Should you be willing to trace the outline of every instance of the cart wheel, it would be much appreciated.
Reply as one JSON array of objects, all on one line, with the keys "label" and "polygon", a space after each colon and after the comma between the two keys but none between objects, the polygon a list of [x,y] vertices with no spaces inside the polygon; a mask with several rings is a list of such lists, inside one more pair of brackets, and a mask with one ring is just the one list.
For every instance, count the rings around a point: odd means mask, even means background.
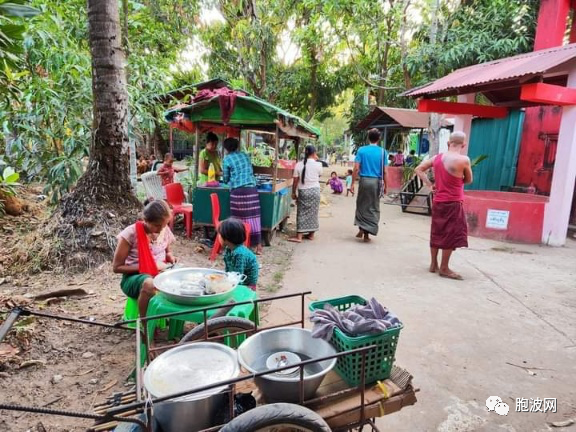
[{"label": "cart wheel", "polygon": [[278,229],[281,233],[283,231],[287,223],[288,217],[285,217],[280,223],[278,227]]},{"label": "cart wheel", "polygon": [[[209,337],[222,336],[227,336],[214,340],[217,342],[224,343],[233,348],[238,347],[245,338],[253,334],[255,329],[255,324],[248,319],[236,317],[232,317],[225,316],[207,320],[208,333]],[[194,328],[183,336],[179,343],[205,340],[205,325],[202,323]],[[248,330],[253,330],[240,335],[230,336],[225,335]]]},{"label": "cart wheel", "polygon": [[310,432],[331,432],[330,428],[323,418],[313,411],[309,409],[299,405],[287,403],[275,403],[261,406],[251,410],[235,418],[222,428],[220,432],[266,432],[287,431]]},{"label": "cart wheel", "polygon": [[268,247],[269,246],[271,246],[272,239],[274,238],[275,233],[275,229],[271,229],[271,230],[262,232],[262,237],[264,245]]}]

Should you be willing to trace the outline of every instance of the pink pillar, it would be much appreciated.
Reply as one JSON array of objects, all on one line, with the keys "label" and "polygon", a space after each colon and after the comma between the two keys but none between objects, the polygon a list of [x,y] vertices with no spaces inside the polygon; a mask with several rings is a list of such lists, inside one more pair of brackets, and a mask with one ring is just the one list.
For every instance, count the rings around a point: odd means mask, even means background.
[{"label": "pink pillar", "polygon": [[[468,146],[470,138],[472,119],[472,115],[460,114],[455,116],[454,131],[460,131],[465,133],[467,137],[466,145],[462,151],[462,154],[468,154]],[[475,92],[470,94],[460,95],[456,98],[458,103],[466,103],[475,104]]]},{"label": "pink pillar", "polygon": [[[566,240],[572,201],[574,193],[576,174],[576,106],[565,106],[563,108],[551,189],[550,198],[545,210],[542,237],[542,243],[552,246],[563,246]],[[569,88],[576,88],[576,66],[569,72],[567,86]]]}]

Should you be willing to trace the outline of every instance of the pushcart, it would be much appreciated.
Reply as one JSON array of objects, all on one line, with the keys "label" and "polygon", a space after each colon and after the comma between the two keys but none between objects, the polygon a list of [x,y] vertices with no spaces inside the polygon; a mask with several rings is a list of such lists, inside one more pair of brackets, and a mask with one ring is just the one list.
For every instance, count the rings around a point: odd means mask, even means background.
[{"label": "pushcart", "polygon": [[[0,330],[0,343],[19,318],[32,315],[43,318],[64,320],[112,328],[119,328],[134,331],[129,325],[136,324],[135,365],[135,386],[130,392],[113,394],[103,402],[95,406],[95,413],[85,413],[34,406],[26,406],[0,403],[0,410],[12,410],[91,419],[95,422],[89,430],[96,432],[113,430],[120,425],[129,423],[140,426],[142,431],[161,431],[155,422],[152,406],[162,402],[191,395],[218,387],[229,386],[228,411],[221,423],[203,431],[241,432],[290,430],[295,431],[345,431],[362,430],[366,425],[373,431],[379,431],[375,419],[396,412],[405,407],[415,404],[417,390],[412,383],[412,377],[406,370],[395,366],[389,379],[368,385],[364,382],[365,355],[375,346],[369,346],[340,353],[322,358],[311,359],[258,373],[246,373],[238,377],[192,390],[153,399],[146,392],[142,384],[143,369],[140,360],[144,356],[149,360],[159,353],[175,347],[171,344],[151,347],[140,331],[149,319],[168,319],[191,311],[183,311],[108,324],[102,322],[86,320],[17,307],[10,311]],[[211,307],[194,308],[204,316],[204,323],[196,327],[181,340],[178,344],[188,344],[203,340],[224,342],[233,347],[248,336],[263,330],[281,327],[305,326],[304,313],[305,298],[311,292],[303,292]],[[301,308],[300,320],[272,326],[259,326],[258,322],[248,322],[223,316],[208,319],[208,313],[215,308],[222,310],[215,313],[222,316],[232,307],[252,302],[257,310],[261,304],[300,296]],[[359,353],[363,357],[361,380],[358,386],[349,387],[334,371],[328,374],[313,399],[303,400],[303,370],[306,365],[329,359]],[[300,400],[298,404],[277,403],[267,404],[254,384],[254,378],[281,371],[298,366],[300,373]],[[252,392],[259,406],[240,415],[234,412],[235,394]]]}]

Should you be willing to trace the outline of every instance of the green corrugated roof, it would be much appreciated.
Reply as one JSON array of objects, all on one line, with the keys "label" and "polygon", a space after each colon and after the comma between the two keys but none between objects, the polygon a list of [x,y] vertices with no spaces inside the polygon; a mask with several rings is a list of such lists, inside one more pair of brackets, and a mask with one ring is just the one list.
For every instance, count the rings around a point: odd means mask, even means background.
[{"label": "green corrugated roof", "polygon": [[[319,130],[302,119],[274,105],[254,96],[237,96],[235,104],[235,108],[228,124],[234,126],[267,125],[274,126],[276,120],[284,120],[289,122],[293,126],[301,129],[312,135],[320,136]],[[205,122],[222,123],[222,118],[219,103],[219,95],[212,98],[205,100],[183,107],[174,108],[165,112],[165,119],[170,123],[173,119],[175,114],[180,113],[184,113],[189,120],[195,122]]]}]

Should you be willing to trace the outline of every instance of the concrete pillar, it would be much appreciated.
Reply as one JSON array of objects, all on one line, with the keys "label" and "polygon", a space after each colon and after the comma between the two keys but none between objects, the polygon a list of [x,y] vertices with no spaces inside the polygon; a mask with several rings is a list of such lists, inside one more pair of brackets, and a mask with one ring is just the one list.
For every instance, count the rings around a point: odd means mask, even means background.
[{"label": "concrete pillar", "polygon": [[568,20],[570,8],[570,0],[541,0],[537,22],[537,26],[534,44],[534,51],[561,46],[562,46]]},{"label": "concrete pillar", "polygon": [[[552,246],[561,246],[565,245],[576,177],[576,106],[565,106],[563,108],[553,175],[550,197],[545,209],[542,238],[542,243]],[[568,75],[567,88],[576,88],[576,65]]]},{"label": "concrete pillar", "polygon": [[[472,115],[467,115],[461,114],[455,116],[454,131],[460,131],[465,133],[467,137],[467,144],[462,151],[462,154],[468,154],[468,144],[470,139],[472,120]],[[458,103],[464,103],[475,104],[475,92],[470,94],[460,95],[456,98]]]}]

